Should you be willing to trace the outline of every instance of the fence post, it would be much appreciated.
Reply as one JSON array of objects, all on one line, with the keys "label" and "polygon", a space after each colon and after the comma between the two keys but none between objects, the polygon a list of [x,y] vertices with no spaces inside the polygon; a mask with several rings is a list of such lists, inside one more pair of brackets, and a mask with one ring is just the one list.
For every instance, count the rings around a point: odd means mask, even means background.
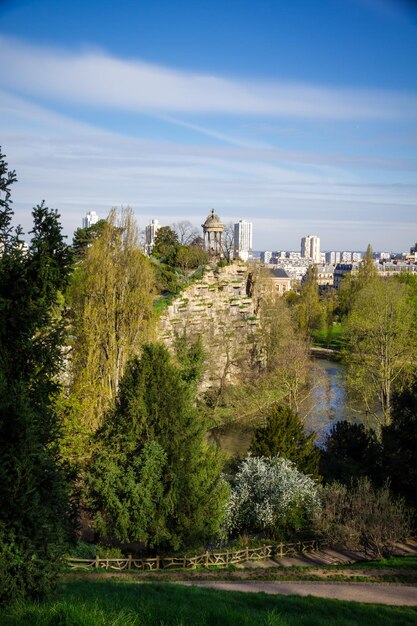
[{"label": "fence post", "polygon": [[283,544],[284,543],[280,542],[280,558],[283,558]]},{"label": "fence post", "polygon": [[246,547],[246,559],[248,562],[249,558],[249,549],[247,545]]},{"label": "fence post", "polygon": [[157,555],[156,560],[156,569],[159,570],[160,568],[160,559],[159,555]]},{"label": "fence post", "polygon": [[208,567],[209,563],[209,553],[210,552],[206,551],[205,558],[205,566]]},{"label": "fence post", "polygon": [[99,568],[99,556],[100,555],[96,554],[95,563],[95,567],[96,569]]},{"label": "fence post", "polygon": [[183,562],[183,568],[186,569],[186,562],[187,560],[185,556],[184,555]]},{"label": "fence post", "polygon": [[226,566],[228,565],[229,561],[229,552],[230,551],[226,550]]},{"label": "fence post", "polygon": [[130,553],[128,556],[128,570],[130,570],[132,565],[132,556]]}]

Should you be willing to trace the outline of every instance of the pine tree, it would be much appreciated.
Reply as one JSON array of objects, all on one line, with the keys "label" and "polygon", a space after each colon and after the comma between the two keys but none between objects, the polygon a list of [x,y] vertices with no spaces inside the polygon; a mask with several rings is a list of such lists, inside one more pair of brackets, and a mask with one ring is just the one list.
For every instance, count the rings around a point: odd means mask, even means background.
[{"label": "pine tree", "polygon": [[13,232],[10,187],[16,179],[13,172],[8,172],[4,157],[0,154],[0,192],[5,195],[1,199],[0,217],[0,376],[0,603],[6,603],[28,596],[39,596],[47,592],[55,577],[69,529],[69,511],[65,470],[60,464],[57,444],[59,435],[57,419],[51,406],[59,388],[58,380],[62,359],[62,331],[59,318],[54,311],[60,290],[65,288],[70,268],[70,254],[63,240],[58,215],[41,204],[33,210],[34,225],[29,250],[24,249],[20,227]]},{"label": "pine tree", "polygon": [[114,537],[121,541],[143,541],[146,545],[176,549],[209,538],[219,527],[228,487],[220,476],[221,466],[217,448],[207,445],[205,439],[206,429],[194,406],[195,385],[184,380],[182,371],[174,365],[168,352],[163,346],[149,344],[144,347],[141,358],[135,357],[131,360],[121,383],[115,410],[108,415],[96,437],[97,451],[92,460],[87,478],[89,489],[89,507],[96,517],[96,526],[101,535]]},{"label": "pine tree", "polygon": [[299,471],[308,474],[319,476],[318,468],[320,455],[319,449],[315,445],[315,432],[307,436],[299,416],[286,406],[275,404],[266,419],[266,424],[255,430],[250,450],[253,455],[259,457],[273,457],[277,455],[293,462]]}]

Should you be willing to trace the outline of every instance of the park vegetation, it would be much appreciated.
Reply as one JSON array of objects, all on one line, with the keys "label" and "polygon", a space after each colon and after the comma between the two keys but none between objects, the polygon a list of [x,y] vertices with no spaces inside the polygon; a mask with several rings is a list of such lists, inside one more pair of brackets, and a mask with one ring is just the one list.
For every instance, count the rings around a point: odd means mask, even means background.
[{"label": "park vegetation", "polygon": [[[358,273],[346,278],[339,292],[319,293],[316,273],[312,268],[299,292],[280,297],[266,274],[256,267],[250,268],[250,291],[259,321],[249,354],[236,355],[236,379],[231,383],[224,374],[217,388],[201,389],[200,380],[207,359],[201,338],[178,334],[170,352],[157,340],[158,303],[172,299],[203,271],[208,259],[197,234],[186,222],[159,229],[151,257],[143,255],[138,227],[130,210],[112,211],[97,226],[76,231],[72,247],[64,242],[58,214],[41,203],[33,211],[33,228],[28,249],[23,246],[23,233],[12,226],[11,189],[17,178],[0,154],[0,603],[43,596],[52,588],[64,553],[72,551],[81,522],[94,531],[96,540],[123,551],[137,549],[144,553],[160,553],[251,540],[289,540],[298,537],[322,537],[332,544],[358,545],[378,556],[390,551],[395,541],[406,536],[416,519],[412,517],[416,506],[417,392],[416,354],[417,284],[410,277],[381,281],[376,275],[370,248]],[[337,347],[347,366],[353,416],[361,415],[362,423],[337,423],[319,447],[315,433],[307,432],[304,424],[316,376],[310,356],[311,342],[319,335],[333,347],[336,329],[341,339]],[[231,420],[249,427],[253,434],[248,456],[225,459],[208,431]],[[225,351],[231,341],[239,343],[239,337],[225,337]]]}]

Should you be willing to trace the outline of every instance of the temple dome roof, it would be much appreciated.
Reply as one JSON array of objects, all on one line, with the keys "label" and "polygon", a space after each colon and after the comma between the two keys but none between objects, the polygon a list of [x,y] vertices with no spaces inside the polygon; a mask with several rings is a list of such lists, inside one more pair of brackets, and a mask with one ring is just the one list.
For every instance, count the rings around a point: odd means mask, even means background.
[{"label": "temple dome roof", "polygon": [[206,220],[203,225],[202,225],[204,229],[213,228],[215,228],[223,230],[224,226],[221,221],[219,216],[216,213],[214,209],[212,209]]}]

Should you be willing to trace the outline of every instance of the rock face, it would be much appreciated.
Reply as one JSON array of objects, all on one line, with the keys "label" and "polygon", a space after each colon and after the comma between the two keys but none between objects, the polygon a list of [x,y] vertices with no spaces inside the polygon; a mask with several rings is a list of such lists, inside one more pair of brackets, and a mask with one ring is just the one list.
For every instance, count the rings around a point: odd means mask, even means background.
[{"label": "rock face", "polygon": [[232,382],[235,377],[251,359],[254,342],[254,336],[258,323],[253,300],[251,296],[251,275],[245,264],[235,264],[219,269],[208,266],[202,279],[194,282],[170,305],[160,320],[160,337],[171,349],[176,336],[185,336],[192,341],[201,336],[206,356],[206,366],[201,384],[201,390],[222,385],[226,382]]}]

